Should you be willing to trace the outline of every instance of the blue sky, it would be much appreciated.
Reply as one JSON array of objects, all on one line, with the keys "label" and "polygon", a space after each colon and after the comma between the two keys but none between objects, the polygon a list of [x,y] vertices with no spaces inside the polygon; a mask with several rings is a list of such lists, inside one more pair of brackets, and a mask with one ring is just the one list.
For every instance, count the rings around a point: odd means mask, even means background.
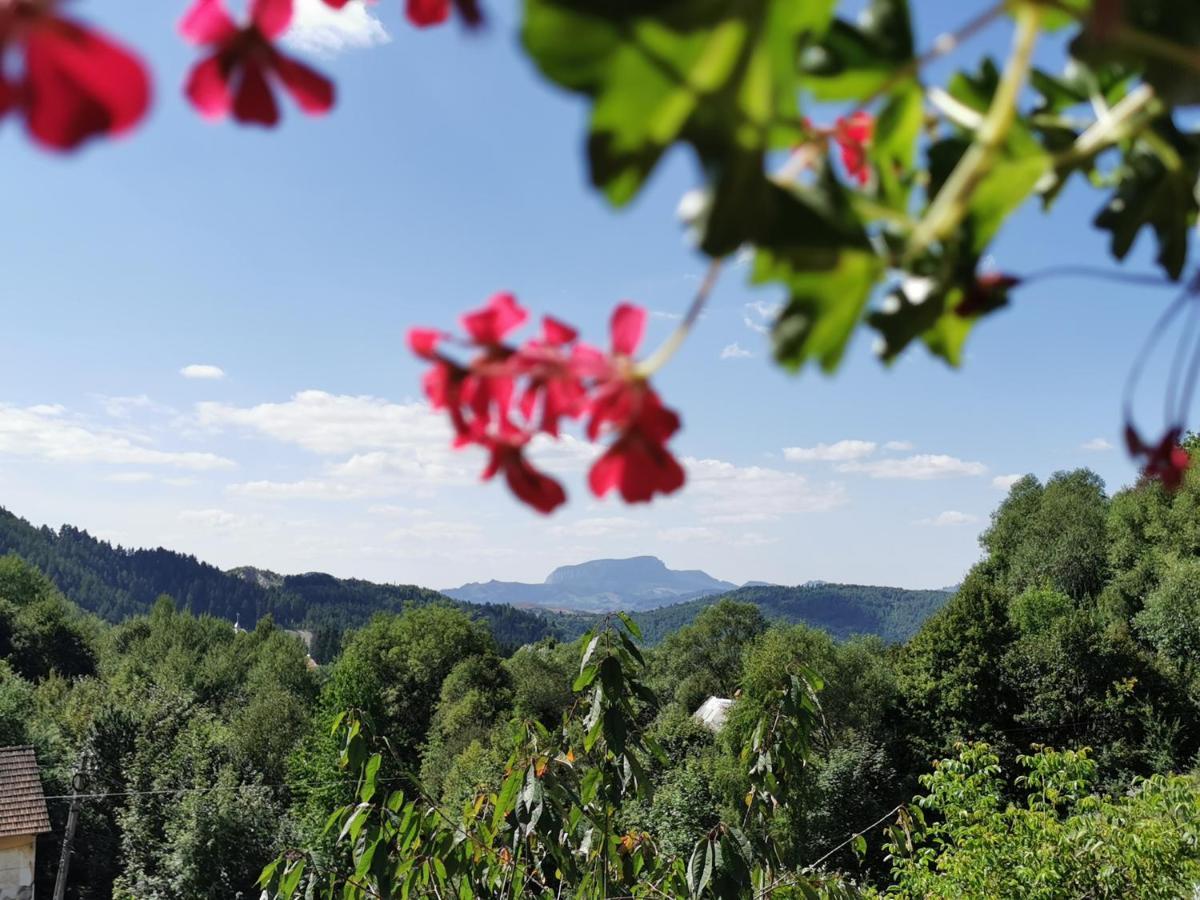
[{"label": "blue sky", "polygon": [[[0,132],[5,158],[4,348],[0,372],[0,503],[39,524],[69,522],[126,545],[165,545],[226,567],[241,564],[442,586],[489,578],[539,580],[554,566],[594,557],[654,553],[674,567],[701,567],[721,578],[795,583],[814,578],[918,587],[954,583],[978,556],[977,535],[1011,474],[1091,466],[1116,490],[1135,474],[1118,445],[1120,388],[1139,342],[1172,292],[1064,279],[1032,285],[972,336],[964,369],[953,372],[917,348],[887,371],[873,358],[869,333],[859,335],[838,375],[785,375],[769,363],[760,312],[780,295],[746,286],[744,271],[728,271],[697,331],[659,379],[662,394],[685,418],[677,445],[692,479],[681,496],[646,508],[594,501],[581,487],[587,451],[573,442],[542,457],[565,476],[572,503],[549,520],[523,509],[498,485],[477,485],[480,457],[446,450],[444,426],[424,409],[403,332],[413,324],[446,326],[498,289],[512,290],[534,313],[551,312],[603,343],[610,308],[626,298],[656,311],[649,344],[665,337],[703,270],[675,221],[676,204],[697,176],[686,153],[671,155],[631,209],[615,212],[588,188],[581,154],[585,106],[542,82],[516,48],[514,14],[491,3],[492,25],[478,36],[453,27],[418,33],[405,25],[397,0],[351,9],[350,27],[328,28],[314,0],[305,0],[299,44],[338,82],[338,105],[327,120],[306,119],[289,106],[276,134],[210,124],[191,114],[179,92],[193,52],[174,36],[179,4],[78,6],[150,57],[158,92],[149,121],[132,137],[63,160],[34,150],[12,121]],[[996,266],[1020,272],[1097,258],[1106,242],[1088,223],[1102,198],[1076,183],[1049,217],[1027,207],[994,250]],[[923,43],[969,16],[960,3],[916,2]],[[1153,247],[1144,237],[1126,269],[1149,271]],[[1006,24],[963,53],[1006,46]],[[216,367],[222,377],[186,377],[187,366]]]}]

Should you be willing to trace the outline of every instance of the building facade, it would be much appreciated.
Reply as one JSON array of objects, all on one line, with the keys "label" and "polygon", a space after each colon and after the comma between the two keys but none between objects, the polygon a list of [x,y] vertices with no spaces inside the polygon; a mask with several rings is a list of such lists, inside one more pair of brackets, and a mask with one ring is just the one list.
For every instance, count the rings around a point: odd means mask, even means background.
[{"label": "building facade", "polygon": [[34,749],[30,746],[0,747],[0,900],[34,900],[34,881],[37,835],[50,831],[48,812]]}]

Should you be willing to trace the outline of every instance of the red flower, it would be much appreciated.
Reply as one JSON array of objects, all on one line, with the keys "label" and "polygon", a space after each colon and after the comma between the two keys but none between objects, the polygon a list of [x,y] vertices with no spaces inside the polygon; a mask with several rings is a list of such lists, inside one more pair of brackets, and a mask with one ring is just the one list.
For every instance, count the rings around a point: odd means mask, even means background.
[{"label": "red flower", "polygon": [[543,338],[526,343],[517,353],[515,360],[516,369],[527,381],[520,402],[521,415],[530,423],[534,420],[539,404],[541,408],[540,430],[558,437],[560,418],[577,418],[586,408],[587,392],[573,354],[568,354],[565,349],[578,338],[575,329],[550,317],[544,317],[543,322]]},{"label": "red flower", "polygon": [[196,44],[212,47],[215,51],[192,68],[186,87],[186,94],[194,106],[206,117],[220,118],[231,112],[237,121],[272,126],[279,120],[278,107],[268,80],[269,74],[282,85],[304,112],[315,115],[326,113],[334,103],[334,85],[321,74],[278,51],[272,42],[286,30],[292,16],[292,0],[252,0],[249,25],[239,28],[224,10],[220,0],[198,0],[181,22],[181,31],[186,38]]},{"label": "red flower", "polygon": [[[98,32],[52,13],[53,1],[17,0],[0,6],[0,115],[19,109],[33,138],[43,145],[56,150],[72,150],[93,136],[122,134],[134,127],[143,117],[150,103],[150,79],[141,61],[129,51]],[[4,75],[4,52],[15,46],[24,50],[24,71],[11,82]]]},{"label": "red flower", "polygon": [[504,342],[510,333],[526,321],[527,313],[510,293],[495,294],[484,307],[460,317],[475,356],[460,363],[442,351],[450,336],[434,329],[411,329],[407,341],[415,355],[433,364],[424,376],[423,387],[433,408],[446,410],[455,431],[454,445],[477,444],[489,450],[489,463],[482,476],[486,481],[502,471],[509,487],[520,500],[547,514],[566,501],[561,484],[534,468],[524,456],[524,448],[538,431],[557,436],[561,419],[590,414],[586,432],[593,441],[603,432],[614,432],[614,441],[588,474],[592,491],[601,496],[616,487],[628,502],[646,502],[658,493],[671,493],[684,483],[684,471],[664,445],[680,427],[678,415],[664,407],[632,359],[645,331],[646,312],[629,304],[620,304],[612,316],[612,349],[608,354],[578,342],[576,330],[549,316],[543,320],[542,335],[516,348]]},{"label": "red flower", "polygon": [[627,503],[648,502],[656,493],[669,494],[682,487],[685,481],[684,470],[664,445],[680,426],[680,420],[674,412],[664,407],[657,395],[648,385],[643,383],[640,387],[630,391],[628,396],[637,409],[627,420],[621,434],[613,444],[593,465],[589,473],[589,486],[595,495],[602,496],[615,487],[619,489],[622,497]]},{"label": "red flower", "polygon": [[484,308],[467,314],[461,317],[461,323],[475,343],[481,345],[499,345],[507,334],[524,323],[528,315],[511,293],[497,293],[491,297]]},{"label": "red flower", "polygon": [[1176,491],[1181,485],[1185,474],[1190,465],[1190,455],[1179,443],[1182,436],[1182,428],[1177,426],[1169,428],[1157,444],[1151,445],[1145,444],[1132,425],[1126,425],[1125,436],[1128,449],[1132,456],[1145,459],[1142,473],[1145,478],[1160,481],[1168,491]]},{"label": "red flower", "polygon": [[534,468],[523,455],[523,447],[529,441],[529,436],[518,431],[514,431],[484,442],[491,454],[489,462],[482,476],[483,480],[489,480],[499,471],[503,471],[508,486],[517,497],[543,514],[548,514],[566,501],[565,491],[557,481]]},{"label": "red flower", "polygon": [[407,0],[406,15],[409,21],[417,27],[427,27],[441,24],[448,20],[452,6],[457,8],[465,23],[470,26],[479,26],[482,22],[482,15],[476,0]]},{"label": "red flower", "polygon": [[861,185],[865,185],[870,179],[870,168],[867,157],[867,147],[872,139],[874,122],[870,114],[860,111],[846,117],[838,117],[832,132],[832,137],[839,147],[842,162],[850,176]]},{"label": "red flower", "polygon": [[[617,487],[626,502],[647,502],[657,493],[669,494],[681,487],[685,481],[684,471],[664,445],[680,426],[678,415],[663,406],[657,394],[636,371],[632,358],[644,335],[646,311],[628,304],[620,304],[614,312],[611,323],[612,356],[605,361],[607,368],[593,397],[587,431],[588,438],[595,441],[606,427],[618,432],[618,438],[593,466],[589,474],[589,486],[598,497]],[[598,360],[587,356],[587,364],[595,366]]]}]

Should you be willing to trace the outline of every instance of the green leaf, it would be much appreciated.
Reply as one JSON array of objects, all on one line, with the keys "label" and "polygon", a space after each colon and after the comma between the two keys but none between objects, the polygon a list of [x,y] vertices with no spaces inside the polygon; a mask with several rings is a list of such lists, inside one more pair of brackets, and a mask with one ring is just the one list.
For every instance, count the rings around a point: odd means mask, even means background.
[{"label": "green leaf", "polygon": [[[593,99],[588,151],[592,181],[616,205],[624,205],[636,195],[666,150],[677,141],[691,144],[715,184],[714,195],[722,195],[725,181],[748,186],[762,177],[765,152],[797,144],[803,133],[797,107],[796,55],[809,39],[822,37],[831,22],[834,0],[660,0],[646,3],[629,0],[526,0],[522,37],[529,53],[546,78]],[[726,225],[718,202],[711,219],[722,240],[705,241],[706,252],[728,253],[744,240],[735,227]]]},{"label": "green leaf", "polygon": [[873,138],[869,150],[878,178],[878,191],[881,200],[894,210],[906,212],[912,183],[911,171],[916,157],[917,145],[924,119],[923,94],[915,85],[893,93],[878,115]]},{"label": "green leaf", "polygon": [[907,0],[873,0],[855,24],[840,19],[834,22],[823,41],[817,46],[809,48],[802,56],[802,65],[806,73],[805,84],[820,100],[863,100],[882,88],[895,76],[896,70],[913,59],[914,42]]},{"label": "green leaf", "polygon": [[1133,143],[1118,171],[1118,186],[1104,209],[1097,215],[1094,225],[1111,233],[1111,252],[1119,259],[1125,259],[1142,227],[1150,227],[1155,232],[1158,244],[1157,262],[1172,279],[1179,279],[1186,262],[1189,234],[1197,219],[1197,181],[1200,174],[1200,139],[1181,133],[1167,122]]},{"label": "green leaf", "polygon": [[598,667],[594,665],[590,665],[581,671],[572,684],[572,690],[575,692],[580,692],[587,688],[594,680],[598,672]]},{"label": "green leaf", "polygon": [[368,802],[372,799],[376,792],[376,779],[382,760],[381,754],[377,753],[371,756],[366,765],[362,786],[360,790],[360,799],[364,802]]},{"label": "green leaf", "polygon": [[810,359],[815,359],[826,372],[832,372],[839,363],[851,336],[859,323],[875,282],[883,273],[882,262],[868,250],[845,250],[838,252],[829,268],[798,270],[772,252],[760,249],[755,265],[755,281],[779,280],[786,284],[791,296],[774,326],[772,334],[776,359],[790,369],[797,370]]},{"label": "green leaf", "polygon": [[836,179],[828,167],[823,168],[816,185],[788,190],[777,188],[771,218],[762,225],[752,273],[753,283],[781,282],[788,290],[790,299],[774,325],[773,338],[776,360],[795,371],[810,359],[816,360],[825,371],[832,371],[839,362],[850,337],[861,318],[873,286],[884,270],[882,262],[875,254],[863,227],[853,210],[845,188]]},{"label": "green leaf", "polygon": [[641,640],[643,636],[640,628],[635,621],[626,612],[619,611],[617,615],[626,628],[636,639]]}]

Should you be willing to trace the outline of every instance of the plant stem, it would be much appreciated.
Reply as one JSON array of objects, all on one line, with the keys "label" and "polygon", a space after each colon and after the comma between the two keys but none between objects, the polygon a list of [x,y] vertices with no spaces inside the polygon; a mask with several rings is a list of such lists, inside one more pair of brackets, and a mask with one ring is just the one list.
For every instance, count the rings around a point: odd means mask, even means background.
[{"label": "plant stem", "polygon": [[1114,105],[1107,115],[1099,119],[1079,136],[1070,148],[1053,158],[1054,168],[1070,167],[1086,161],[1104,149],[1132,134],[1144,123],[1143,119],[1153,118],[1158,112],[1155,90],[1147,84],[1141,84]]},{"label": "plant stem", "polygon": [[669,337],[648,357],[636,366],[636,374],[643,379],[654,374],[666,364],[684,342],[701,313],[718,279],[722,266],[722,258],[712,258],[699,287],[683,319]]},{"label": "plant stem", "polygon": [[908,247],[908,258],[916,257],[932,244],[953,232],[966,216],[971,195],[988,172],[1015,119],[1019,95],[1031,66],[1033,50],[1039,34],[1042,11],[1039,6],[1024,2],[1016,11],[1016,31],[1012,52],[987,113],[976,134],[976,139],[963,156],[931,204],[925,215],[914,231]]}]

